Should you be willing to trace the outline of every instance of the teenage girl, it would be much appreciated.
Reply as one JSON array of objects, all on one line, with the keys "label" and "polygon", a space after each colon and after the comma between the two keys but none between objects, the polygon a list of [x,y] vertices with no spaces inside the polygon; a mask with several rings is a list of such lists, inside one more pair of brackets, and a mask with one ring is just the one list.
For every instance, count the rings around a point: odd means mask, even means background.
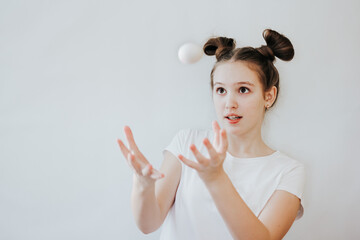
[{"label": "teenage girl", "polygon": [[279,91],[279,74],[273,63],[276,57],[289,62],[294,57],[294,49],[288,38],[271,29],[265,29],[262,34],[267,44],[257,48],[249,47],[235,48],[235,40],[224,37],[210,38],[203,47],[204,53],[210,56],[215,55],[217,60],[211,72],[211,81],[212,97],[218,120],[213,122],[212,130],[181,129],[163,151],[164,157],[159,173],[152,166],[136,145],[132,132],[128,126],[123,127],[129,146],[127,148],[119,138],[118,143],[123,154],[134,171],[131,205],[137,226],[144,233],[152,233],[162,225],[161,240],[183,240],[204,239],[209,240],[240,239],[277,240],[283,238],[295,220],[303,215],[303,207],[301,203],[305,180],[305,171],[302,163],[277,150],[272,149],[262,140],[261,129],[266,110],[275,104]]}]

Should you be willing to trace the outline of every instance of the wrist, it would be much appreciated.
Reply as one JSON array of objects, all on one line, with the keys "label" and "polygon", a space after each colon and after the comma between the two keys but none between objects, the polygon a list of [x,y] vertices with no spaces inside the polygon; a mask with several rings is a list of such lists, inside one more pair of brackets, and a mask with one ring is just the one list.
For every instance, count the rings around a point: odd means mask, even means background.
[{"label": "wrist", "polygon": [[219,183],[223,181],[224,177],[228,176],[227,175],[223,168],[220,168],[222,169],[217,172],[218,173],[211,175],[213,176],[208,177],[205,179],[204,180],[205,184],[209,187],[214,186],[212,185],[217,185]]},{"label": "wrist", "polygon": [[150,191],[154,191],[155,187],[155,183],[154,179],[147,178],[140,176],[136,175],[136,173],[134,173],[133,175],[133,179],[134,191],[135,189],[138,193],[142,193]]}]

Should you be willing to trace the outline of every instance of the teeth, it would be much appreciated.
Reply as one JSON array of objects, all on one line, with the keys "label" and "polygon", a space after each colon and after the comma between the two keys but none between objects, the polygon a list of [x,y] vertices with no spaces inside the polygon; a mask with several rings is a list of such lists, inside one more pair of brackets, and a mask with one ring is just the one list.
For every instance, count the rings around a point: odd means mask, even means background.
[{"label": "teeth", "polygon": [[228,116],[228,118],[232,120],[240,118],[241,117],[232,116]]}]

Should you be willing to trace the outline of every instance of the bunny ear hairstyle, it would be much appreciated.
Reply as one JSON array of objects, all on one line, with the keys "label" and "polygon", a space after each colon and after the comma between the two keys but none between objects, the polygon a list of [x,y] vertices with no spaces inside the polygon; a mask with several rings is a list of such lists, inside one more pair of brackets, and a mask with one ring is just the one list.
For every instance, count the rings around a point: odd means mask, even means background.
[{"label": "bunny ear hairstyle", "polygon": [[263,56],[267,58],[271,61],[274,61],[275,60],[275,56],[272,50],[269,46],[265,45],[260,46],[262,47],[257,48],[257,49]]},{"label": "bunny ear hairstyle", "polygon": [[263,32],[263,38],[265,39],[267,46],[262,46],[259,48],[261,53],[265,56],[273,60],[274,60],[274,56],[275,56],[282,60],[287,61],[291,61],[294,56],[294,49],[292,44],[288,38],[281,34],[273,30],[269,29],[265,29]]},{"label": "bunny ear hairstyle", "polygon": [[210,38],[205,44],[203,48],[204,53],[209,56],[211,56],[215,55],[217,59],[217,61],[221,60],[221,59],[225,54],[234,49],[236,44],[235,40],[231,38],[221,37],[217,37],[213,38]]}]

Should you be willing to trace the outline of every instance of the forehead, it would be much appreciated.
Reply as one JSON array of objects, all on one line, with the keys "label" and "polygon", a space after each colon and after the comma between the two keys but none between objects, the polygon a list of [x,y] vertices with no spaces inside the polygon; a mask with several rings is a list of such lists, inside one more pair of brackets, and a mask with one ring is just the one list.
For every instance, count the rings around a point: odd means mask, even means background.
[{"label": "forehead", "polygon": [[231,86],[233,85],[240,84],[237,82],[248,82],[248,85],[252,85],[255,86],[259,85],[259,81],[258,76],[256,72],[250,68],[248,66],[246,63],[239,61],[235,61],[237,62],[227,62],[219,64],[216,68],[213,75],[214,85],[218,84],[223,85],[227,85]]}]

